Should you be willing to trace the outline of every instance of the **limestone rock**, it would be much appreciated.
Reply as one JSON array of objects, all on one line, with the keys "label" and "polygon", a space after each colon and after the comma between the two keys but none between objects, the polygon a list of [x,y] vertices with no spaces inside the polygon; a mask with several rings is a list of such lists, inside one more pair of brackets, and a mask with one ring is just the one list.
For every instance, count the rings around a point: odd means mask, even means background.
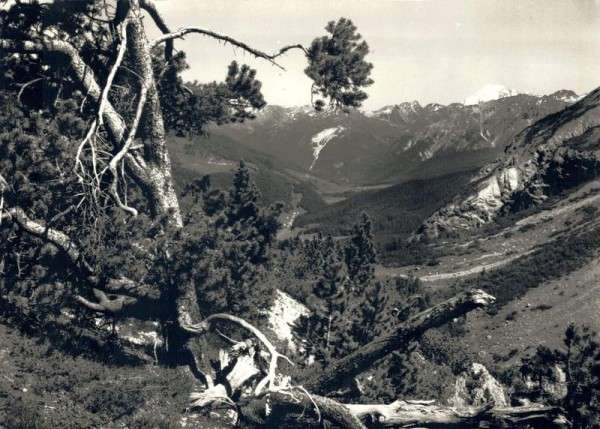
[{"label": "limestone rock", "polygon": [[304,305],[297,301],[287,294],[279,290],[275,290],[275,298],[272,306],[268,312],[268,322],[270,327],[279,340],[286,342],[291,349],[295,348],[293,337],[292,327],[297,320],[302,316],[307,316],[310,312]]},{"label": "limestone rock", "polygon": [[458,376],[455,383],[455,393],[449,400],[450,405],[458,408],[477,407],[488,404],[492,404],[497,407],[505,407],[509,405],[503,387],[489,372],[485,366],[474,362],[471,367],[464,373]]}]

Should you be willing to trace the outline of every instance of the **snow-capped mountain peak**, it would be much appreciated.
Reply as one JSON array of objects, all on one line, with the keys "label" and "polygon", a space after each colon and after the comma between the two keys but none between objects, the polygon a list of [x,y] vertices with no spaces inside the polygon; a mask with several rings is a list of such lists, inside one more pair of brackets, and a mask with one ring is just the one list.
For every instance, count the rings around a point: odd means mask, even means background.
[{"label": "snow-capped mountain peak", "polygon": [[550,97],[552,97],[557,100],[562,101],[569,103],[573,103],[578,101],[588,94],[580,95],[579,95],[573,91],[569,90],[560,90],[550,95]]},{"label": "snow-capped mountain peak", "polygon": [[509,89],[501,85],[493,84],[486,85],[474,94],[464,100],[463,104],[466,106],[477,105],[477,104],[489,101],[496,100],[508,97],[519,95],[518,91],[511,89]]}]

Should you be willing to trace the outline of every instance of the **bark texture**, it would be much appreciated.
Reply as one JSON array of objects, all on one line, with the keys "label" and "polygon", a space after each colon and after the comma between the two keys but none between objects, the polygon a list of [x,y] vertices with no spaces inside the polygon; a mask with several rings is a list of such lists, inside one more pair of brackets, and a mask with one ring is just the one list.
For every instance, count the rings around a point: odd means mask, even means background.
[{"label": "bark texture", "polygon": [[567,424],[565,420],[563,411],[558,407],[537,407],[533,406],[523,407],[507,407],[499,408],[489,407],[460,409],[452,407],[445,407],[433,404],[428,401],[397,401],[388,405],[376,404],[346,404],[345,407],[361,420],[368,422],[368,427],[408,427],[431,428],[476,428],[485,427],[502,422],[508,425],[527,424],[540,428],[565,428]]}]

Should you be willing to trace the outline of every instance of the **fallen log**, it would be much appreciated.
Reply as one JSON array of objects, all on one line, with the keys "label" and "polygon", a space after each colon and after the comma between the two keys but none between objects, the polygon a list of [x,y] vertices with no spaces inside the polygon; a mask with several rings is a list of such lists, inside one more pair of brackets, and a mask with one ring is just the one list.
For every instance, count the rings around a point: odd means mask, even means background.
[{"label": "fallen log", "polygon": [[401,324],[392,332],[376,339],[347,356],[333,363],[320,374],[311,372],[301,383],[307,390],[319,394],[326,394],[334,390],[372,366],[377,361],[395,351],[405,347],[412,341],[418,338],[428,330],[444,325],[452,320],[478,308],[484,307],[494,302],[495,298],[481,290],[476,289],[464,292],[444,302],[419,313]]},{"label": "fallen log", "polygon": [[[280,426],[281,421],[291,422],[294,427],[303,427],[307,419],[314,421],[326,420],[341,428],[356,429],[387,427],[410,428],[466,428],[495,427],[499,424],[509,427],[528,425],[533,428],[564,429],[571,427],[559,407],[494,407],[490,405],[478,408],[460,408],[439,406],[430,401],[397,401],[390,404],[344,404],[322,395],[352,379],[394,350],[398,350],[430,329],[440,326],[475,309],[492,303],[494,298],[479,289],[464,293],[420,313],[400,325],[391,333],[378,338],[347,357],[335,363],[321,375],[307,375],[308,384],[291,384],[289,378],[276,378],[277,358],[283,357],[261,331],[247,322],[234,316],[219,314],[211,316],[200,324],[189,327],[189,331],[199,335],[214,329],[214,322],[231,323],[242,328],[258,339],[258,343],[250,339],[233,347],[222,358],[221,376],[226,382],[211,386],[202,392],[192,393],[191,408],[205,408],[213,405],[225,403],[236,409],[239,417],[250,427]],[[259,347],[263,348],[269,358],[262,357]],[[267,360],[268,364],[259,365],[260,358]]]},{"label": "fallen log", "polygon": [[510,407],[502,407],[496,408],[489,406],[462,409],[453,407],[446,407],[434,404],[429,401],[396,401],[388,405],[380,404],[349,404],[343,405],[362,421],[367,422],[367,427],[399,427],[408,428],[412,427],[427,428],[468,428],[495,427],[502,422],[505,426],[512,427],[516,425],[531,425],[535,427],[553,429],[563,429],[569,427],[568,421],[564,418],[564,412],[560,407],[538,406]]},{"label": "fallen log", "polygon": [[[507,407],[494,407],[490,405],[479,407],[459,408],[436,405],[431,401],[396,401],[390,404],[343,404],[328,398],[311,394],[302,389],[292,387],[283,391],[273,392],[250,403],[243,409],[252,411],[257,426],[279,423],[291,415],[309,417],[317,421],[326,420],[340,427],[354,429],[396,427],[394,428],[454,429],[485,428],[503,427],[507,428],[524,427],[539,429],[569,429],[570,425],[560,407],[542,406]],[[296,417],[287,420],[286,427],[303,427],[303,423],[298,423]],[[260,422],[256,418],[258,409],[261,418]],[[289,423],[296,421],[296,426]],[[270,413],[263,411],[270,409]]]}]

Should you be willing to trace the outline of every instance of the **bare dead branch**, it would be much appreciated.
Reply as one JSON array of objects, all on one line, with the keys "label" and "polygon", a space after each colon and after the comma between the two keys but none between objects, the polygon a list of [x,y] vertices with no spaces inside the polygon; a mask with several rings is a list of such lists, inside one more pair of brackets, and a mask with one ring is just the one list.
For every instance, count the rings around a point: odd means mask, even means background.
[{"label": "bare dead branch", "polygon": [[[167,25],[163,17],[158,11],[156,7],[152,1],[148,0],[140,0],[140,7],[146,11],[150,16],[158,28],[163,34],[168,34],[172,32]],[[165,59],[168,63],[172,58],[174,47],[173,39],[165,40]]]},{"label": "bare dead branch", "polygon": [[23,84],[22,84],[17,96],[17,101],[18,99],[19,104],[23,105],[21,99],[22,96],[25,89],[31,85],[40,81],[44,79],[45,78],[41,77],[32,80]]},{"label": "bare dead branch", "polygon": [[266,348],[271,357],[267,376],[256,386],[255,393],[259,394],[265,387],[268,383],[269,389],[275,388],[275,379],[278,359],[283,358],[293,365],[290,359],[284,355],[280,354],[275,347],[261,331],[243,319],[232,315],[218,313],[210,316],[201,323],[196,325],[182,326],[186,331],[194,335],[199,335],[211,329],[214,322],[221,321],[225,321],[240,326],[249,332],[261,342]]},{"label": "bare dead branch", "polygon": [[122,161],[129,151],[134,141],[146,102],[148,89],[143,83],[140,90],[140,96],[135,117],[130,129],[128,137],[123,146],[119,151],[110,161],[107,168],[111,171],[112,177],[110,188],[111,193],[116,202],[118,207],[130,213],[135,217],[138,213],[136,209],[128,206],[122,202],[119,196],[117,187],[118,183],[118,164]]},{"label": "bare dead branch", "polygon": [[[4,205],[4,193],[8,188],[8,183],[0,173],[0,226],[2,225]],[[8,215],[7,213],[7,217],[11,217]]]},{"label": "bare dead branch", "polygon": [[[148,197],[151,209],[155,214],[171,212],[174,224],[178,226],[182,225],[180,212],[176,194],[171,182],[170,169],[170,158],[166,150],[165,135],[155,83],[153,79],[151,59],[139,14],[133,14],[130,18],[130,24],[128,28],[128,52],[132,54],[136,69],[140,69],[144,84],[149,88],[148,98],[150,106],[143,116],[144,127],[146,128],[144,144],[144,156],[126,156],[128,168],[130,161],[135,159],[136,163],[130,168],[133,178]],[[70,43],[60,40],[22,40],[0,39],[0,51],[20,53],[54,53],[64,55],[69,58],[71,64],[70,71],[76,80],[94,101],[100,103],[103,91],[100,87],[93,71],[82,59],[77,51]],[[106,102],[102,114],[110,139],[116,145],[123,140],[126,133],[126,124],[110,102]]]},{"label": "bare dead branch", "polygon": [[283,70],[286,69],[274,61],[276,58],[293,49],[299,49],[307,53],[306,49],[300,44],[285,46],[275,53],[271,55],[251,47],[245,43],[237,40],[229,36],[220,34],[210,30],[198,27],[184,27],[174,32],[160,36],[150,42],[150,47],[152,48],[166,41],[184,37],[185,35],[193,33],[203,35],[225,42],[242,49],[258,58],[264,59]]},{"label": "bare dead branch", "polygon": [[255,344],[252,340],[243,342],[239,342],[227,350],[220,350],[220,368],[227,381],[227,386],[223,383],[213,384],[211,379],[209,384],[205,390],[201,392],[192,392],[190,396],[190,408],[203,408],[211,405],[216,402],[219,403],[223,402],[233,406],[235,409],[235,403],[231,400],[230,395],[244,388],[245,385],[262,371],[256,366],[255,353],[256,353]]},{"label": "bare dead branch", "polygon": [[2,217],[12,220],[21,228],[30,234],[49,242],[69,256],[72,261],[83,270],[85,275],[93,275],[93,269],[85,261],[78,246],[72,238],[63,232],[48,227],[40,223],[29,218],[25,212],[20,207],[14,207],[6,210]]},{"label": "bare dead branch", "polygon": [[543,427],[552,428],[563,427],[564,413],[562,409],[558,407],[532,406],[520,407],[500,407],[496,408],[490,405],[463,409],[451,407],[446,407],[428,403],[409,401],[396,401],[390,404],[343,404],[350,412],[363,421],[368,420],[378,427],[409,427],[432,428],[473,428],[486,427],[494,422],[502,421],[513,424],[524,423],[543,423]]},{"label": "bare dead branch", "polygon": [[296,388],[290,392],[275,392],[269,393],[268,401],[273,410],[273,414],[302,414],[311,409],[315,410],[316,417],[319,421],[323,418],[331,422],[337,426],[349,429],[366,429],[366,427],[357,416],[342,404],[329,398],[311,394],[302,389]]},{"label": "bare dead branch", "polygon": [[[101,99],[102,91],[98,83],[94,72],[83,60],[73,45],[65,41],[56,39],[43,39],[34,41],[30,40],[22,40],[0,39],[0,51],[5,51],[19,53],[35,53],[39,54],[47,52],[61,54],[68,57],[72,66],[70,69],[77,80],[86,91],[89,96],[97,102]],[[124,123],[112,105],[108,102],[104,110],[105,120],[111,124],[112,131],[118,137],[122,138],[124,131]]]},{"label": "bare dead branch", "polygon": [[[72,263],[80,269],[90,283],[97,284],[98,280],[95,275],[93,268],[85,261],[78,246],[71,237],[60,231],[50,228],[30,219],[21,208],[11,208],[0,215],[0,219],[9,219],[15,222],[21,228],[28,233],[46,241],[65,253],[70,259]],[[76,296],[75,300],[81,304],[94,311],[106,313],[115,314],[122,312],[125,307],[137,303],[138,299],[127,295],[113,294],[108,294],[94,287],[93,292],[99,302],[94,303],[81,296]],[[127,290],[133,290],[133,281],[126,279],[119,279],[108,283],[115,290],[127,286]]]},{"label": "bare dead branch", "polygon": [[81,304],[94,311],[111,314],[117,314],[122,312],[125,306],[131,305],[137,302],[136,298],[124,295],[108,295],[104,292],[94,287],[93,293],[98,301],[97,303],[92,302],[81,296],[76,296],[75,300]]},{"label": "bare dead branch", "polygon": [[128,22],[126,19],[122,24],[120,38],[121,39],[117,56],[108,76],[107,80],[102,92],[98,109],[98,125],[103,126],[103,113],[108,102],[108,96],[117,72],[121,65],[127,49],[127,26]]}]

